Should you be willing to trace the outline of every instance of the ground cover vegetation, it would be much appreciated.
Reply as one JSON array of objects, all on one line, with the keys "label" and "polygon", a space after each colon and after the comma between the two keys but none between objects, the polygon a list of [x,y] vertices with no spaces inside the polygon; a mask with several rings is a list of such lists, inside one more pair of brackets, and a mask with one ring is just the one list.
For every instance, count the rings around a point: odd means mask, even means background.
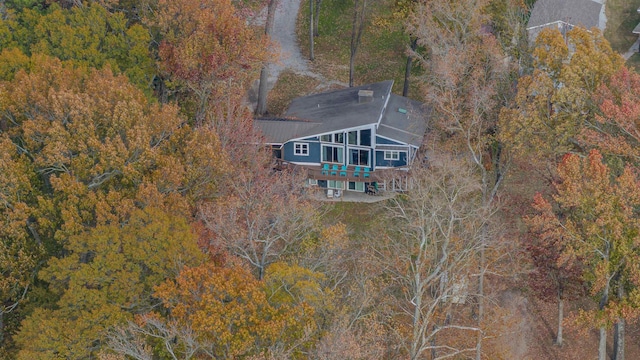
[{"label": "ground cover vegetation", "polygon": [[[273,171],[271,157],[252,128],[252,111],[243,103],[249,87],[270,58],[267,31],[251,25],[255,12],[274,1],[206,0],[13,1],[0,5],[0,359],[398,359],[589,357],[624,359],[638,354],[638,341],[632,330],[640,313],[638,297],[640,243],[638,161],[640,75],[629,70],[601,33],[574,29],[564,38],[557,32],[545,31],[530,45],[524,30],[530,4],[514,0],[466,0],[302,1],[299,25],[302,48],[313,52],[313,69],[325,78],[355,85],[395,78],[394,91],[428,104],[432,110],[424,147],[428,161],[417,163],[410,173],[412,190],[376,204],[320,204],[304,188],[304,173]],[[276,108],[311,89],[308,79],[285,72],[275,90]],[[557,305],[556,316],[541,315],[526,304]],[[557,321],[551,337],[537,326],[551,317]],[[316,10],[313,18],[304,15],[310,5]]]}]

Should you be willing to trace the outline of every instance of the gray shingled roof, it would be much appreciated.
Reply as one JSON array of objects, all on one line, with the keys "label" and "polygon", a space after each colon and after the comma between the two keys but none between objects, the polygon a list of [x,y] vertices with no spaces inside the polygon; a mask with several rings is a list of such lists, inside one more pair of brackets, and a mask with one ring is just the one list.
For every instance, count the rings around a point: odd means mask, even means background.
[{"label": "gray shingled roof", "polygon": [[[291,103],[283,119],[256,119],[253,124],[260,129],[268,142],[276,144],[280,144],[292,139],[313,136],[342,129],[351,128],[377,123],[381,115],[388,96],[389,101],[378,131],[380,135],[405,142],[420,147],[427,124],[424,116],[428,114],[420,103],[403,97],[391,94],[392,80],[377,83],[296,98]],[[373,90],[373,99],[368,102],[359,102],[358,94],[360,90]],[[406,114],[398,111],[399,107],[408,110]]]},{"label": "gray shingled roof", "polygon": [[298,138],[303,136],[308,133],[311,128],[316,127],[319,123],[301,120],[283,119],[254,119],[254,126],[259,128],[267,141],[274,144],[281,144],[291,139]]},{"label": "gray shingled roof", "polygon": [[[419,147],[422,143],[423,138],[427,128],[427,118],[430,112],[423,104],[404,97],[391,94],[388,105],[377,131],[378,135],[398,140]],[[398,110],[403,109],[407,111],[405,115]]]},{"label": "gray shingled roof", "polygon": [[598,27],[599,23],[600,13],[603,5],[597,1],[589,0],[537,0],[533,8],[527,27],[529,29],[558,21],[562,21],[574,25],[578,25],[589,29],[593,27]]},{"label": "gray shingled roof", "polygon": [[[284,116],[288,118],[302,119],[319,123],[313,130],[313,134],[335,131],[336,129],[357,127],[377,122],[382,112],[387,97],[390,93],[394,81],[390,80],[377,83],[344,89],[297,98],[292,101]],[[369,102],[359,102],[358,94],[359,90],[373,90],[373,99]]]}]

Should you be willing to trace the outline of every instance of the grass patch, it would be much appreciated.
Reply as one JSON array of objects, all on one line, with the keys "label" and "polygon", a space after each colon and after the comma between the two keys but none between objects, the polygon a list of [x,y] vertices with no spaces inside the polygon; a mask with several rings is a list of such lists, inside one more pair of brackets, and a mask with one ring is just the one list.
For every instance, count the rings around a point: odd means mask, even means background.
[{"label": "grass patch", "polygon": [[[402,93],[406,60],[405,52],[409,44],[409,37],[404,33],[402,21],[392,16],[395,0],[378,0],[368,2],[367,22],[355,60],[355,86],[359,85],[393,79],[394,83],[393,92],[397,94]],[[314,45],[315,59],[310,65],[312,71],[320,74],[328,80],[339,81],[348,84],[350,46],[353,9],[353,0],[322,0],[319,23],[319,36],[315,38]],[[268,114],[275,116],[282,115],[293,98],[313,93],[319,84],[318,80],[286,70],[282,72],[274,87],[269,94],[268,105]],[[309,0],[302,0],[297,22],[297,35],[303,57],[309,58]],[[413,86],[409,94],[417,94],[415,86]],[[420,70],[414,65],[415,74]]]},{"label": "grass patch", "polygon": [[313,78],[307,76],[299,75],[289,70],[285,70],[280,75],[274,87],[269,93],[268,106],[268,112],[270,115],[277,116],[282,115],[291,101],[293,99],[302,95],[310,93],[319,83],[319,81]]},{"label": "grass patch", "polygon": [[606,4],[607,26],[605,30],[605,36],[615,51],[625,53],[637,39],[637,35],[632,34],[632,30],[637,26],[640,21],[640,16],[637,11],[640,6],[640,0],[607,0]]},{"label": "grass patch", "polygon": [[[395,0],[378,0],[368,2],[367,19],[361,43],[356,54],[354,82],[356,86],[369,83],[392,79],[394,80],[393,93],[402,93],[406,60],[405,52],[409,44],[409,38],[404,32],[401,20],[392,16],[395,4]],[[314,46],[315,59],[312,64],[312,70],[321,74],[328,79],[348,83],[350,47],[353,11],[353,0],[323,0],[320,11],[319,28],[319,36],[315,37]],[[302,0],[297,25],[297,33],[303,57],[309,57],[309,5],[308,0]]]},{"label": "grass patch", "polygon": [[327,224],[334,224],[340,222],[344,223],[347,227],[352,238],[362,238],[382,231],[380,218],[384,216],[384,210],[381,203],[367,203],[345,202],[332,202],[326,204],[328,210],[324,215],[323,221]]}]

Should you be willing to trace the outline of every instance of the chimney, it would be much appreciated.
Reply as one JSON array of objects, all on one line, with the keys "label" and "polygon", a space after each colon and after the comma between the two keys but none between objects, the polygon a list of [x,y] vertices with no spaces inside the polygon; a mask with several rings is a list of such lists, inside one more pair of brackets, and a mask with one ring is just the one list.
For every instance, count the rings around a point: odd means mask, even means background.
[{"label": "chimney", "polygon": [[373,99],[373,90],[359,90],[358,95],[358,102],[361,103],[367,103],[372,101]]}]

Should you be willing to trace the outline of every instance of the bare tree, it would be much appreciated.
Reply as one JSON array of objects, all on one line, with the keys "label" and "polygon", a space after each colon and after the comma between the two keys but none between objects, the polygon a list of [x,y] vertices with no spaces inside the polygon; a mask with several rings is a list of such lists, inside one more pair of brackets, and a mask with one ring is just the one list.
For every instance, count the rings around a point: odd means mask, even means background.
[{"label": "bare tree", "polygon": [[360,44],[362,35],[364,28],[366,16],[367,0],[354,0],[354,8],[352,24],[352,30],[350,46],[349,83],[350,88],[354,86],[354,72],[355,58],[358,48]]},{"label": "bare tree", "polygon": [[401,312],[407,319],[406,350],[411,360],[423,358],[425,352],[430,352],[432,359],[451,358],[475,351],[474,335],[480,331],[471,318],[467,319],[454,315],[453,308],[466,301],[471,276],[477,269],[477,257],[482,247],[481,232],[486,219],[478,189],[481,185],[472,167],[463,160],[443,156],[432,160],[428,169],[413,169],[410,179],[411,187],[407,194],[395,197],[387,207],[391,222],[387,249],[380,250],[391,276],[403,297],[396,303]]},{"label": "bare tree", "polygon": [[257,278],[262,279],[267,266],[280,258],[291,246],[300,242],[314,229],[316,216],[315,209],[302,192],[303,176],[287,171],[275,172],[268,168],[243,171],[238,172],[229,183],[229,194],[215,203],[201,207],[201,216],[207,226],[213,233],[212,245],[224,248],[248,262],[256,270]]},{"label": "bare tree", "polygon": [[[427,54],[415,53],[416,59],[426,71],[419,79],[426,102],[434,107],[435,128],[444,141],[440,144],[450,151],[470,158],[479,177],[481,185],[478,189],[486,214],[491,213],[508,164],[506,155],[496,137],[496,126],[500,108],[511,96],[500,87],[508,76],[509,67],[504,65],[502,52],[495,38],[483,31],[482,26],[487,20],[482,10],[488,1],[482,0],[467,0],[461,1],[445,0],[441,1],[423,1],[418,5],[409,25],[409,31],[418,38],[418,45],[424,47]],[[478,254],[479,264],[477,299],[478,303],[477,312],[478,326],[482,327],[485,312],[484,297],[484,280],[487,267],[486,250],[490,243],[488,221],[483,224],[481,250]],[[476,360],[481,359],[483,331],[479,331],[477,341]]]}]

